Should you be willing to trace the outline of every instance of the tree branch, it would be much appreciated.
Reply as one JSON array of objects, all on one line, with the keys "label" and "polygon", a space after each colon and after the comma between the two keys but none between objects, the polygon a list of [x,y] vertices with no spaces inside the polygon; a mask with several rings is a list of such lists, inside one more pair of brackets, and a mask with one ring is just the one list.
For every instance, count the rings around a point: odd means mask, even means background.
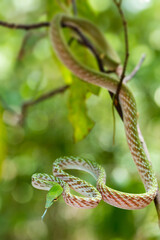
[{"label": "tree branch", "polygon": [[16,30],[15,29],[27,30],[26,31],[28,30],[41,28],[45,27],[49,27],[50,26],[50,22],[44,22],[32,24],[21,24],[9,23],[4,21],[0,21],[0,26],[12,29]]},{"label": "tree branch", "polygon": [[74,15],[77,15],[78,11],[77,13],[77,9],[76,0],[72,0],[72,6]]},{"label": "tree branch", "polygon": [[46,93],[47,94],[42,95],[36,99],[34,100],[30,100],[23,103],[21,109],[21,115],[20,122],[22,123],[26,115],[27,111],[29,107],[39,103],[50,98],[51,97],[56,96],[54,95],[60,94],[66,91],[69,87],[69,85],[66,85],[61,87]]},{"label": "tree branch", "polygon": [[128,32],[128,28],[126,19],[121,6],[122,4],[122,0],[113,0],[113,1],[117,7],[118,10],[121,17],[122,22],[124,30],[125,47],[125,58],[124,62],[123,69],[122,73],[120,77],[120,81],[118,86],[116,94],[115,99],[118,99],[118,96],[122,85],[123,79],[124,79],[127,66],[129,57],[129,47]]},{"label": "tree branch", "polygon": [[18,54],[17,59],[20,60],[22,59],[25,52],[25,47],[28,41],[31,36],[31,32],[27,32],[24,37],[22,43]]},{"label": "tree branch", "polygon": [[146,56],[147,55],[143,54],[140,60],[134,69],[130,74],[131,75],[126,76],[123,81],[123,83],[126,83],[132,79],[136,74],[139,70],[144,61],[146,57]]}]

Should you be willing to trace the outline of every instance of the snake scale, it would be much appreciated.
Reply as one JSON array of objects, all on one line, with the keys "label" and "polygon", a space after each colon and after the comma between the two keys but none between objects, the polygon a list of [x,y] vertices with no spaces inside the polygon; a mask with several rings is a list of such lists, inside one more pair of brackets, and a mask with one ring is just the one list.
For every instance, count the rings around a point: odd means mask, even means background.
[{"label": "snake scale", "polygon": [[[146,155],[140,140],[137,128],[137,112],[135,100],[131,92],[126,85],[122,84],[119,95],[119,99],[123,114],[124,126],[127,140],[129,148],[145,188],[147,192],[140,194],[136,194],[121,192],[106,186],[106,176],[104,168],[98,164],[96,162],[80,158],[68,157],[58,158],[53,164],[53,175],[37,173],[32,176],[32,184],[35,188],[49,191],[53,187],[55,183],[61,186],[62,190],[62,195],[66,203],[71,206],[81,208],[93,208],[97,206],[101,199],[109,204],[122,209],[140,209],[145,207],[153,201],[158,191],[158,183],[151,164]],[[81,28],[81,20],[77,18],[68,16],[64,14],[56,14],[53,19],[50,26],[50,37],[54,50],[61,61],[71,72],[84,81],[107,89],[115,94],[119,83],[116,76],[102,73],[91,69],[78,61],[70,49],[65,39],[62,27],[67,23],[77,27],[77,28]],[[96,180],[96,188],[87,182],[76,177],[72,176],[64,171],[66,169],[79,169],[90,173]],[[70,188],[83,195],[84,197],[75,195],[70,192]],[[110,63],[116,64],[110,58]],[[52,202],[55,199],[51,199]]]}]

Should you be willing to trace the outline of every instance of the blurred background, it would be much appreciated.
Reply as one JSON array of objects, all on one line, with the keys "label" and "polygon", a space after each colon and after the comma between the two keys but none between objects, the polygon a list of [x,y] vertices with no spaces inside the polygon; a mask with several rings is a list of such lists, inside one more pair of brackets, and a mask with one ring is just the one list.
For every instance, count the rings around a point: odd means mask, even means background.
[{"label": "blurred background", "polygon": [[[95,209],[85,210],[71,208],[65,204],[63,198],[53,204],[42,222],[41,217],[44,211],[46,192],[35,189],[31,186],[31,175],[37,172],[52,174],[52,163],[56,158],[66,155],[80,156],[96,161],[105,167],[107,175],[107,185],[122,191],[141,193],[144,189],[128,149],[121,120],[116,113],[116,138],[115,145],[113,145],[113,128],[112,103],[107,91],[102,89],[94,94],[80,92],[81,87],[74,86],[73,91],[68,90],[61,94],[40,103],[29,108],[22,125],[18,123],[18,117],[21,112],[21,105],[26,101],[37,98],[48,91],[72,82],[72,76],[59,62],[53,52],[48,35],[48,29],[43,28],[26,32],[22,30],[14,30],[0,27],[0,173],[0,240],[56,240],[100,240],[109,239],[113,240],[134,239],[143,240],[147,239],[152,240],[160,239],[155,208],[153,203],[143,210],[128,211],[115,208],[102,202]],[[141,129],[148,147],[153,166],[159,180],[160,177],[160,54],[160,2],[156,0],[123,0],[123,8],[128,21],[129,31],[130,57],[127,72],[130,73],[138,62],[144,52],[147,58],[135,78],[128,84],[134,94],[137,102]],[[119,55],[122,61],[124,60],[124,45],[123,32],[119,15],[115,6],[111,0],[77,0],[78,15],[93,21],[100,28]],[[68,1],[16,0],[0,0],[0,20],[17,23],[36,23],[50,20],[55,13],[69,9]],[[95,184],[94,180],[87,174],[75,171],[75,175],[79,176]],[[82,57],[85,61],[89,53],[83,49]],[[93,128],[88,135],[87,127]]]}]

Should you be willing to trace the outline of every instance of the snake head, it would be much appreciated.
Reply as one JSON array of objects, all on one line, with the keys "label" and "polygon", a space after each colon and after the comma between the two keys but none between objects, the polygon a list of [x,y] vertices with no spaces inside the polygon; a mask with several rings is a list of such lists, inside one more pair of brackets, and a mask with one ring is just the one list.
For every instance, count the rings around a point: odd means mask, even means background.
[{"label": "snake head", "polygon": [[63,188],[57,183],[52,183],[54,184],[50,189],[47,194],[46,198],[46,202],[45,207],[46,209],[43,214],[41,218],[43,219],[41,220],[43,220],[48,208],[52,205],[54,201],[58,200],[58,199],[61,195],[63,192]]},{"label": "snake head", "polygon": [[46,197],[46,201],[45,208],[49,208],[53,203],[54,201],[58,200],[58,199],[61,195],[63,191],[63,189],[58,183],[54,183],[54,184],[50,190],[48,192]]}]

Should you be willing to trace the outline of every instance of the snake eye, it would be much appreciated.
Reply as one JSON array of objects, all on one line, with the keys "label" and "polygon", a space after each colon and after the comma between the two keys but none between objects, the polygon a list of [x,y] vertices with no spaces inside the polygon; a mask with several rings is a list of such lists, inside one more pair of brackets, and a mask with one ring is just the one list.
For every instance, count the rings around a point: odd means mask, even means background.
[{"label": "snake eye", "polygon": [[53,200],[55,201],[59,200],[58,199],[58,197]]}]

